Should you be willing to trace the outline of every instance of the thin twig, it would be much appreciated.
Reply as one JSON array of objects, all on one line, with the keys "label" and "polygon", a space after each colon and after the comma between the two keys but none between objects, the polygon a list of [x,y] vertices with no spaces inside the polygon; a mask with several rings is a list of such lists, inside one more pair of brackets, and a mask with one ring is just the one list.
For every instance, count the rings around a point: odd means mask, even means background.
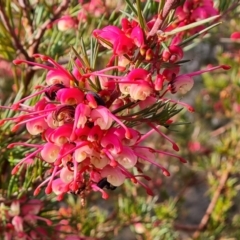
[{"label": "thin twig", "polygon": [[164,20],[172,9],[174,9],[174,8],[179,1],[180,0],[167,0],[163,8],[162,13],[159,14],[157,19],[154,24],[154,25],[149,33],[148,32],[147,38],[148,38],[155,35],[157,31],[161,26]]},{"label": "thin twig", "polygon": [[[61,14],[64,10],[66,10],[70,2],[70,0],[63,0],[61,4],[59,6],[55,11],[52,17],[45,21],[40,28],[39,27],[36,34],[33,38],[32,36],[32,41],[30,42],[30,46],[28,50],[28,54],[31,56],[36,53],[38,53],[38,49],[41,42],[41,40],[48,26],[56,20]],[[32,78],[34,74],[34,73],[33,69],[31,69],[25,78],[25,82],[24,86],[26,91],[28,85]]]},{"label": "thin twig", "polygon": [[176,223],[174,223],[174,228],[175,230],[179,230],[193,232],[197,230],[198,229],[198,225],[189,225],[185,224],[187,225]]},{"label": "thin twig", "polygon": [[231,127],[233,123],[234,122],[230,122],[228,123],[223,126],[222,126],[215,130],[211,132],[211,136],[213,137],[217,137],[218,135],[222,134],[230,128],[231,128]]},{"label": "thin twig", "polygon": [[239,0],[235,3],[231,3],[233,4],[224,12],[223,13],[221,16],[221,18],[225,17],[225,15],[226,15],[233,10],[236,9],[237,5],[238,7],[240,3],[240,0]]},{"label": "thin twig", "polygon": [[3,1],[1,0],[0,1],[0,17],[3,23],[3,24],[7,30],[10,34],[12,38],[13,46],[23,54],[27,60],[29,60],[31,59],[27,52],[24,48],[20,41],[19,40],[13,28],[12,28],[7,15],[6,14],[4,7]]},{"label": "thin twig", "polygon": [[231,165],[229,164],[228,168],[224,171],[220,179],[219,184],[216,190],[208,207],[201,221],[193,235],[193,239],[197,239],[200,235],[201,231],[203,231],[206,227],[210,218],[211,215],[215,207],[219,197],[226,184],[227,181],[231,170]]},{"label": "thin twig", "polygon": [[25,27],[28,35],[29,33],[32,37],[34,30],[33,23],[31,18],[30,15],[33,10],[32,6],[30,5],[28,1],[24,0],[18,0],[18,3],[21,8],[23,13],[23,16],[26,20],[26,24],[25,22],[26,27]]},{"label": "thin twig", "polygon": [[53,16],[44,22],[41,27],[40,27],[30,43],[31,46],[29,51],[31,55],[32,54],[37,53],[41,38],[42,38],[44,34],[47,29],[47,27],[57,19],[64,10],[66,10],[70,2],[70,0],[63,0],[61,4],[59,6],[54,12]]}]

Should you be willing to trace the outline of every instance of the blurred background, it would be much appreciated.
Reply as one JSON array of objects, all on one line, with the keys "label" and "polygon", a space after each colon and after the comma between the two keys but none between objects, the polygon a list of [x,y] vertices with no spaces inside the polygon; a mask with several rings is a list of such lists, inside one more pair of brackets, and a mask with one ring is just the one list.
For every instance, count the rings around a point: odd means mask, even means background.
[{"label": "blurred background", "polygon": [[[129,240],[216,239],[227,240],[240,239],[240,173],[240,133],[240,37],[231,37],[233,33],[240,32],[240,1],[215,0],[215,6],[221,14],[221,24],[195,40],[184,49],[184,60],[189,60],[182,68],[182,72],[189,73],[213,65],[226,64],[232,67],[229,71],[215,71],[195,78],[194,88],[187,95],[175,97],[193,106],[196,112],[191,113],[183,109],[180,114],[174,117],[174,121],[182,124],[171,127],[164,132],[180,146],[179,155],[189,161],[184,165],[173,157],[159,156],[157,160],[170,171],[171,176],[165,177],[155,166],[145,165],[146,174],[153,179],[146,183],[154,191],[155,197],[148,196],[142,188],[128,181],[123,185],[110,192],[108,200],[103,200],[99,193],[90,194],[83,208],[78,197],[70,194],[62,201],[57,201],[54,196],[41,194],[37,198],[44,202],[43,215],[49,217],[56,223],[65,219],[67,223],[63,232],[78,234],[84,239]],[[121,15],[120,9],[124,10],[126,3],[122,1],[69,1],[25,1],[0,1],[0,105],[7,105],[32,91],[34,86],[44,81],[45,73],[35,67],[15,67],[11,62],[18,57],[30,60],[33,53],[40,53],[51,56],[59,62],[67,65],[73,55],[71,46],[78,50],[82,39],[88,43],[92,30],[108,24],[117,24]],[[11,169],[23,157],[27,150],[23,148],[6,149],[8,143],[30,138],[23,128],[17,134],[11,132],[11,124],[8,123],[0,127],[0,203],[20,198],[32,199],[33,190],[44,171],[39,161],[17,176],[11,176]],[[155,134],[147,144],[152,147],[166,151],[171,150],[171,145]],[[142,5],[148,4],[146,19],[156,13],[159,2],[143,0]],[[67,15],[72,17],[75,21],[63,22],[58,20]],[[107,62],[102,55],[98,60],[99,68]],[[8,110],[1,110],[1,118],[12,115]]]}]

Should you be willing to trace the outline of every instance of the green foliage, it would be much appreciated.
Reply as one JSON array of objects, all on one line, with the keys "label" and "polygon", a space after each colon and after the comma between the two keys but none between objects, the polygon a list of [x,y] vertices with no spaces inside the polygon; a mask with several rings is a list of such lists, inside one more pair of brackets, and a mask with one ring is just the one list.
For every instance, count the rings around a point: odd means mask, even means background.
[{"label": "green foliage", "polygon": [[[169,129],[166,129],[167,134],[172,136],[180,142],[181,155],[187,159],[188,163],[183,166],[169,158],[159,157],[159,161],[170,167],[171,177],[167,179],[163,178],[158,171],[150,167],[146,167],[146,172],[153,178],[148,183],[156,196],[151,198],[136,184],[129,182],[110,193],[110,198],[106,201],[101,199],[100,193],[90,194],[84,208],[78,196],[70,195],[58,202],[52,194],[46,196],[43,192],[37,197],[45,203],[41,215],[50,218],[55,226],[63,219],[67,219],[74,232],[79,235],[93,237],[97,239],[120,239],[127,232],[129,239],[138,240],[165,240],[192,239],[200,221],[191,210],[192,204],[198,210],[198,215],[208,215],[209,219],[197,239],[240,239],[239,179],[240,153],[240,120],[239,116],[240,102],[239,53],[239,42],[223,41],[216,41],[219,37],[217,31],[212,33],[206,41],[210,43],[214,42],[217,54],[214,59],[222,64],[229,64],[232,68],[228,73],[218,72],[204,75],[202,83],[197,86],[199,94],[188,99],[195,106],[195,113],[194,117],[183,110],[180,117],[175,116],[182,110],[168,101],[159,101],[150,106],[144,111],[135,108],[123,118],[128,126],[135,126],[136,122],[127,120],[134,115],[136,121],[142,119],[146,121],[150,120],[166,127],[165,123],[171,117],[179,121]],[[21,1],[27,3],[26,7],[21,7],[18,1],[0,1],[0,8],[6,15],[4,19],[9,19],[8,23],[0,21],[0,60],[6,60],[9,64],[14,59],[24,57],[28,60],[32,60],[32,54],[40,52],[50,56],[62,63],[70,62],[70,69],[75,66],[73,60],[76,56],[83,61],[85,68],[98,70],[109,55],[103,52],[97,41],[89,37],[93,29],[120,21],[120,13],[115,11],[113,7],[100,18],[89,14],[85,23],[81,21],[75,30],[71,29],[65,32],[58,31],[57,26],[54,22],[66,10],[75,17],[81,8],[77,1],[70,1],[57,16],[55,10],[65,1],[39,1],[32,6],[28,5],[31,1]],[[13,167],[30,152],[23,147],[8,148],[9,143],[21,141],[29,143],[29,136],[26,132],[24,127],[19,128],[14,134],[11,130],[10,120],[0,127],[0,205],[14,199],[20,199],[25,196],[32,196],[38,181],[43,179],[46,167],[42,161],[36,159],[28,168],[22,167],[16,176],[10,174]],[[12,67],[10,77],[0,76],[5,82],[3,89],[11,90],[11,96],[5,96],[3,91],[2,105],[7,105],[20,99],[33,91],[33,87],[42,84],[46,74],[33,68],[22,67],[22,74],[17,67]],[[161,12],[165,1],[156,2],[148,0],[146,3],[127,1],[123,13],[133,19],[138,19],[142,27],[146,28],[146,20],[157,12]],[[221,0],[215,1],[224,17],[219,32],[223,32],[224,37],[228,38],[232,32],[239,31],[239,1],[230,1]],[[203,192],[198,194],[199,201],[194,202],[194,196],[188,196],[187,191],[192,188],[197,189],[201,183],[205,183]],[[209,21],[205,19],[200,22],[170,31],[166,35],[173,35],[182,31]],[[180,45],[185,46],[194,40],[198,40],[191,47],[197,45],[204,30],[183,41]],[[169,146],[158,138],[153,138],[148,144],[156,145],[162,150],[168,150]],[[0,115],[2,119],[16,116],[16,112],[12,110],[1,111]],[[212,211],[208,214],[206,209],[215,196],[216,198]],[[31,143],[40,143],[40,137],[33,137]],[[127,105],[118,110],[119,117],[125,111]],[[187,64],[192,63],[185,59],[177,64]],[[54,236],[54,229],[49,227],[49,235]],[[44,25],[51,18],[51,28]],[[196,143],[200,146],[193,149],[189,146]],[[45,26],[40,39],[35,39]],[[207,31],[219,24],[215,23],[207,28]],[[28,101],[34,105],[38,97]],[[178,126],[182,122],[193,123]],[[171,128],[177,128],[178,132],[174,133]],[[4,215],[1,215],[0,221],[4,222]],[[67,233],[70,229],[63,229],[63,233]],[[12,90],[13,82],[16,89]],[[175,65],[168,64],[169,68]],[[204,210],[200,207],[205,204]],[[95,90],[99,87],[96,83]],[[216,20],[214,16],[211,20]],[[4,80],[9,79],[9,83]]]}]

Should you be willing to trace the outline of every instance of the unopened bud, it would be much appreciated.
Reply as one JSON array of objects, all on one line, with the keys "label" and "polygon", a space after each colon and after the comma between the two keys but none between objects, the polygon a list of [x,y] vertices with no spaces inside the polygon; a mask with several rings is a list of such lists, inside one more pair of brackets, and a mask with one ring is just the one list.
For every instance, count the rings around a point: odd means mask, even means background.
[{"label": "unopened bud", "polygon": [[145,56],[147,50],[147,46],[141,46],[140,49],[140,54],[143,56]]},{"label": "unopened bud", "polygon": [[165,176],[170,176],[170,173],[166,170],[164,170],[163,173]]},{"label": "unopened bud", "polygon": [[39,187],[37,188],[36,188],[33,194],[35,196],[36,196],[40,193],[41,189]]},{"label": "unopened bud", "polygon": [[150,49],[149,48],[146,52],[145,60],[150,61],[152,59],[153,55],[153,51]]}]

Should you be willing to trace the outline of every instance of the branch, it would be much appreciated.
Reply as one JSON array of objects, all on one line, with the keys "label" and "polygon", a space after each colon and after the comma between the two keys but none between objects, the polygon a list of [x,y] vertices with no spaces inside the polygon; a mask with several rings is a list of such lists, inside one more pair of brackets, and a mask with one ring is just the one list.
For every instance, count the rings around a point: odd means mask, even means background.
[{"label": "branch", "polygon": [[30,5],[28,1],[24,0],[18,0],[18,3],[21,8],[21,9],[23,13],[23,16],[26,20],[26,24],[25,22],[26,28],[25,26],[27,34],[31,34],[29,35],[32,36],[34,31],[33,23],[32,22],[32,18],[31,20],[30,15],[33,11],[33,7]]},{"label": "branch", "polygon": [[222,126],[215,130],[211,132],[211,137],[216,137],[221,134],[222,134],[230,128],[232,127],[233,123],[234,122],[230,122],[228,123],[223,126]]},{"label": "branch", "polygon": [[45,21],[42,25],[38,30],[36,34],[33,38],[31,42],[30,43],[31,46],[29,50],[30,56],[33,54],[38,52],[38,48],[40,43],[40,41],[44,34],[47,29],[47,27],[57,19],[64,10],[66,10],[70,2],[70,0],[63,0],[61,4],[59,6],[55,11],[52,17]]},{"label": "branch", "polygon": [[29,60],[31,59],[28,54],[26,50],[24,48],[11,26],[7,15],[6,14],[4,7],[4,5],[1,0],[0,1],[0,17],[2,20],[2,22],[5,27],[10,34],[12,38],[13,46],[23,54],[27,60]]},{"label": "branch", "polygon": [[185,225],[177,223],[174,223],[174,229],[177,230],[192,232],[196,231],[198,229],[198,225]]},{"label": "branch", "polygon": [[240,3],[240,0],[236,1],[238,2],[232,3],[232,5],[224,12],[223,13],[221,16],[221,18],[224,18],[225,16],[226,15],[230,12],[238,7]]},{"label": "branch", "polygon": [[229,176],[231,168],[231,166],[230,164],[223,174],[220,179],[219,184],[216,190],[208,207],[202,219],[193,235],[193,239],[197,239],[200,235],[201,231],[205,229],[207,225],[211,215],[214,209],[219,197],[220,196],[222,191],[224,188]]},{"label": "branch", "polygon": [[180,0],[167,0],[163,8],[162,13],[159,14],[157,19],[154,24],[154,25],[149,33],[148,32],[147,38],[148,38],[156,34],[157,31],[161,26],[164,20],[172,9],[174,9],[177,3],[178,5],[179,1]]}]

